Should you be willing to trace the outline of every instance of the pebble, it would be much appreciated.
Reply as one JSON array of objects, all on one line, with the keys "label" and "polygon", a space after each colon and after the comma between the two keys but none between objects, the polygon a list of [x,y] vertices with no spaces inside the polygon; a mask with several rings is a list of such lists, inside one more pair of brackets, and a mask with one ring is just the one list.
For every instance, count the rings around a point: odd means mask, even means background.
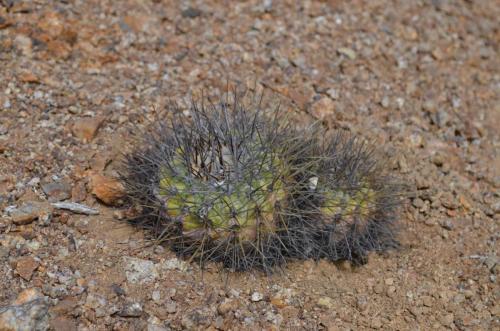
[{"label": "pebble", "polygon": [[428,296],[423,296],[422,299],[423,305],[427,307],[431,307],[433,306],[432,297]]},{"label": "pebble", "polygon": [[64,316],[56,316],[58,317],[51,318],[49,322],[50,328],[55,331],[77,331],[77,326],[76,321],[72,318]]},{"label": "pebble", "polygon": [[440,319],[440,321],[443,326],[450,326],[454,321],[454,315],[452,313],[444,315]]},{"label": "pebble", "polygon": [[390,286],[387,288],[386,295],[391,298],[395,297],[396,293],[396,289],[397,290],[395,286]]},{"label": "pebble", "polygon": [[500,214],[500,201],[497,201],[493,203],[490,205],[491,210],[495,213],[498,214]]},{"label": "pebble", "polygon": [[177,306],[176,302],[172,301],[169,301],[166,305],[166,311],[170,314],[172,314],[176,312],[177,310]]},{"label": "pebble", "polygon": [[425,111],[432,113],[434,113],[436,110],[436,104],[431,100],[426,100],[422,105],[422,109]]},{"label": "pebble", "polygon": [[320,307],[330,309],[334,306],[331,298],[327,297],[322,297],[318,299],[317,304]]},{"label": "pebble", "polygon": [[36,219],[37,219],[42,212],[46,212],[49,208],[47,204],[39,202],[31,201],[33,202],[27,202],[20,206],[20,207],[10,211],[10,215],[13,223],[17,225],[24,225],[32,223]]},{"label": "pebble", "polygon": [[351,60],[355,60],[357,56],[356,52],[349,48],[343,47],[338,49],[337,48],[337,52],[342,55],[344,55],[350,59]]},{"label": "pebble", "polygon": [[385,96],[384,96],[380,102],[381,106],[384,108],[388,108],[390,104],[390,102],[389,97]]},{"label": "pebble", "polygon": [[450,219],[446,219],[439,222],[440,226],[446,230],[450,231],[453,230],[454,225]]},{"label": "pebble", "polygon": [[54,306],[50,309],[51,312],[59,315],[63,315],[70,314],[77,308],[78,302],[79,301],[77,297],[73,296],[69,296],[60,301]]},{"label": "pebble", "polygon": [[256,302],[258,302],[262,300],[263,299],[263,295],[259,292],[256,292],[252,293],[251,297],[251,301]]},{"label": "pebble", "polygon": [[50,182],[41,184],[42,191],[47,195],[49,202],[54,202],[66,200],[71,198],[71,191],[72,189],[70,184],[64,181],[60,181],[56,182]]},{"label": "pebble", "polygon": [[169,270],[175,270],[186,271],[188,268],[188,263],[185,262],[176,258],[172,258],[172,259],[167,260],[160,266],[164,269]]},{"label": "pebble", "polygon": [[135,302],[131,303],[126,303],[122,308],[117,314],[122,317],[140,317],[143,312],[142,304]]},{"label": "pebble", "polygon": [[31,278],[35,270],[39,267],[40,263],[32,257],[30,256],[25,256],[27,257],[22,257],[17,260],[16,265],[16,270],[19,275],[25,280],[27,281],[31,280]]},{"label": "pebble", "polygon": [[440,199],[441,203],[445,208],[450,209],[454,209],[458,208],[458,204],[452,193],[448,192],[444,192],[441,196]]},{"label": "pebble", "polygon": [[54,208],[59,209],[67,210],[71,211],[75,213],[89,215],[98,215],[99,211],[82,204],[71,202],[57,202],[51,204]]},{"label": "pebble", "polygon": [[326,92],[329,97],[333,100],[338,100],[340,95],[339,94],[338,90],[337,90],[333,88],[329,88]]},{"label": "pebble", "polygon": [[311,113],[316,119],[321,120],[325,119],[328,115],[332,115],[334,113],[335,109],[334,102],[328,97],[323,97],[317,101],[312,105],[311,109]]},{"label": "pebble", "polygon": [[153,282],[158,276],[158,272],[153,262],[148,260],[144,260],[132,257],[122,257],[125,265],[125,272],[127,280],[131,283],[138,284],[144,284]]},{"label": "pebble", "polygon": [[190,7],[182,11],[181,15],[185,18],[195,18],[201,15],[202,13],[202,11],[196,8]]},{"label": "pebble", "polygon": [[90,142],[96,135],[98,130],[104,121],[104,117],[96,117],[92,118],[82,118],[75,121],[72,127],[72,132],[74,136],[86,142]]},{"label": "pebble", "polygon": [[48,312],[49,308],[48,299],[40,293],[38,289],[34,288],[30,288],[22,291],[11,305],[5,306],[0,309],[0,330],[47,330],[49,327],[49,317]]},{"label": "pebble", "polygon": [[368,298],[365,296],[359,296],[356,301],[356,305],[359,311],[363,312],[367,310],[369,305],[368,304]]},{"label": "pebble", "polygon": [[153,290],[151,297],[153,301],[158,302],[160,301],[161,297],[161,292],[159,290],[155,290],[154,292]]},{"label": "pebble", "polygon": [[424,207],[424,202],[423,200],[419,198],[415,198],[414,200],[413,198],[412,204],[414,207],[419,209],[423,207]]},{"label": "pebble", "polygon": [[91,181],[92,192],[98,199],[107,205],[114,205],[122,203],[121,199],[125,196],[124,188],[121,182],[115,179],[109,178],[98,174],[94,174],[96,175],[91,176],[90,183]]},{"label": "pebble", "polygon": [[231,299],[226,298],[218,307],[217,310],[218,311],[220,315],[226,315],[228,312],[233,311],[238,307],[236,301]]},{"label": "pebble", "polygon": [[381,319],[377,317],[373,318],[370,324],[370,326],[374,329],[378,329],[382,328],[383,325]]}]

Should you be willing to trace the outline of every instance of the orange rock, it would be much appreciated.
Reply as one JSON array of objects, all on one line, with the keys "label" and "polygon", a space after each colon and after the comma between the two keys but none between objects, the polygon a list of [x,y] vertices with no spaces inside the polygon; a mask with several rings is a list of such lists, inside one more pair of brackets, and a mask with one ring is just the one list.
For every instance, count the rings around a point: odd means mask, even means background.
[{"label": "orange rock", "polygon": [[270,302],[275,306],[278,308],[283,308],[287,306],[287,305],[282,299],[278,297],[273,297]]},{"label": "orange rock", "polygon": [[83,118],[78,120],[74,122],[72,129],[73,134],[78,138],[88,142],[92,140],[95,136],[104,119],[101,117],[97,117],[93,118]]},{"label": "orange rock", "polygon": [[21,305],[43,297],[43,296],[39,289],[35,288],[30,288],[26,289],[21,292],[13,303],[13,305]]},{"label": "orange rock", "polygon": [[327,97],[322,97],[322,98],[313,104],[311,108],[311,113],[316,119],[320,120],[324,120],[326,117],[331,116],[334,114],[335,106],[334,102],[331,99]]},{"label": "orange rock", "polygon": [[32,73],[30,72],[24,72],[19,75],[19,79],[21,82],[30,83],[40,83],[40,81],[38,77]]},{"label": "orange rock", "polygon": [[8,19],[1,16],[0,17],[0,30],[3,29],[4,29],[12,25],[12,21]]},{"label": "orange rock", "polygon": [[62,59],[66,59],[70,56],[72,49],[72,47],[68,44],[62,41],[58,40],[52,40],[47,43],[47,49],[55,56]]},{"label": "orange rock", "polygon": [[17,273],[24,279],[28,282],[30,280],[32,276],[34,271],[38,268],[39,264],[39,262],[34,259],[34,258],[30,256],[25,256],[27,257],[22,257],[17,261],[16,268]]},{"label": "orange rock", "polygon": [[62,316],[58,316],[53,318],[52,318],[49,323],[51,327],[54,331],[76,331],[77,329],[77,325],[74,319],[69,317]]},{"label": "orange rock", "polygon": [[104,203],[108,205],[113,205],[121,203],[120,199],[124,197],[124,188],[122,184],[118,180],[106,177],[98,174],[94,174],[91,178],[92,193],[100,200]]},{"label": "orange rock", "polygon": [[135,14],[128,16],[124,17],[123,22],[135,32],[138,33],[138,32],[142,32],[147,30],[148,24],[151,19],[151,17],[146,15],[139,15]]},{"label": "orange rock", "polygon": [[71,314],[77,306],[78,304],[78,297],[68,296],[61,301],[56,305],[51,308],[51,312],[60,315]]},{"label": "orange rock", "polygon": [[62,32],[64,28],[64,23],[60,16],[55,12],[48,12],[39,20],[37,25],[41,30],[46,32],[52,36],[53,37],[59,36]]},{"label": "orange rock", "polygon": [[0,154],[5,152],[7,149],[7,143],[5,142],[0,141]]},{"label": "orange rock", "polygon": [[71,193],[72,199],[75,202],[81,202],[85,200],[87,196],[87,192],[85,186],[86,185],[82,182],[78,182],[77,184],[73,186]]}]

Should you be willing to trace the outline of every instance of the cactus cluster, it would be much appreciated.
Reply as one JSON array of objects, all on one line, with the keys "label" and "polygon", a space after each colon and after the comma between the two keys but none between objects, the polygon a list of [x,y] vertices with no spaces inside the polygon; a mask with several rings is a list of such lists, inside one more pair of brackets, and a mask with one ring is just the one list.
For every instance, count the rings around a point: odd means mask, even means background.
[{"label": "cactus cluster", "polygon": [[173,117],[168,121],[159,121],[124,159],[122,180],[137,214],[130,221],[149,230],[154,238],[169,245],[177,253],[203,263],[207,261],[221,262],[223,266],[235,270],[258,268],[268,271],[290,258],[326,258],[334,261],[344,259],[359,263],[365,263],[367,252],[388,249],[396,244],[393,234],[397,205],[398,187],[379,165],[369,147],[346,135],[337,134],[332,138],[324,138],[317,130],[307,129],[302,130],[294,129],[278,110],[266,111],[258,99],[238,98],[236,92],[233,98],[226,98],[215,103],[203,99],[200,103],[192,102],[188,116],[171,108]]}]

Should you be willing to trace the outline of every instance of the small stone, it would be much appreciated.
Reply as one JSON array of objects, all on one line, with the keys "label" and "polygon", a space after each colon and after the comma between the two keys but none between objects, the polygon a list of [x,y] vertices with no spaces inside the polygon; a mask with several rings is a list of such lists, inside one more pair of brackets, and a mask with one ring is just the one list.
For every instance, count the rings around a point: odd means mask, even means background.
[{"label": "small stone", "polygon": [[49,201],[52,202],[66,200],[71,198],[71,185],[64,181],[59,182],[50,182],[42,184],[41,187],[43,191],[47,196]]},{"label": "small stone", "polygon": [[443,166],[444,162],[444,159],[442,155],[441,154],[437,154],[433,156],[432,161],[435,165],[439,167]]},{"label": "small stone", "polygon": [[374,329],[380,329],[383,325],[381,320],[379,319],[381,318],[376,317],[374,318],[373,318],[370,324],[370,326]]},{"label": "small stone", "polygon": [[498,202],[493,202],[490,206],[491,209],[494,213],[499,214],[500,214],[500,201],[496,201]]},{"label": "small stone", "polygon": [[130,257],[124,257],[125,271],[127,280],[131,283],[138,284],[143,284],[152,282],[158,277],[158,273],[153,262],[148,260],[144,260],[136,258]]},{"label": "small stone", "polygon": [[196,8],[190,7],[182,11],[181,15],[185,18],[195,18],[201,15],[202,13],[202,11]]},{"label": "small stone", "polygon": [[380,102],[381,106],[384,108],[388,108],[390,104],[390,101],[388,97],[386,96],[384,96]]},{"label": "small stone", "polygon": [[321,120],[325,119],[328,116],[334,114],[335,108],[334,102],[329,98],[327,97],[323,97],[317,101],[312,105],[311,109],[311,113],[316,119]]},{"label": "small stone", "polygon": [[87,142],[91,141],[95,136],[99,128],[102,124],[105,118],[102,117],[97,117],[93,118],[83,118],[75,121],[72,128],[72,131],[75,136],[80,139]]},{"label": "small stone", "polygon": [[151,296],[153,301],[158,302],[160,301],[161,297],[161,292],[158,290],[156,290],[152,292],[152,296]]},{"label": "small stone", "polygon": [[87,191],[84,183],[83,182],[79,182],[75,184],[71,191],[71,193],[72,201],[73,201],[77,203],[81,202],[85,200],[87,196]]},{"label": "small stone", "polygon": [[36,219],[38,218],[41,213],[46,212],[50,209],[46,203],[34,202],[27,202],[18,208],[17,208],[10,212],[10,215],[14,224],[19,225],[24,225],[32,223]]},{"label": "small stone", "polygon": [[493,271],[495,267],[498,263],[498,258],[492,255],[493,256],[489,256],[484,260],[483,264],[491,271]]},{"label": "small stone", "polygon": [[166,305],[166,311],[170,314],[172,314],[176,312],[177,311],[177,307],[176,302],[172,301],[169,301]]},{"label": "small stone", "polygon": [[433,306],[432,297],[428,296],[423,296],[422,299],[423,305],[427,307],[431,307]]},{"label": "small stone", "polygon": [[423,200],[419,198],[414,198],[416,199],[413,199],[412,204],[415,208],[422,209],[420,208],[424,207],[424,202]]},{"label": "small stone", "polygon": [[263,299],[263,295],[262,294],[258,292],[254,292],[251,297],[251,301],[256,302],[258,302],[262,300]]},{"label": "small stone", "polygon": [[21,82],[28,83],[40,83],[40,81],[38,77],[32,73],[30,72],[23,72],[18,77]]},{"label": "small stone", "polygon": [[78,305],[78,298],[73,296],[69,296],[71,297],[67,297],[60,301],[54,306],[50,309],[51,312],[56,314],[59,315],[69,315],[75,310]]},{"label": "small stone", "polygon": [[99,211],[82,204],[71,202],[56,202],[51,204],[54,208],[59,209],[67,210],[71,211],[75,213],[89,215],[95,215],[99,214]]},{"label": "small stone", "polygon": [[0,16],[0,30],[3,29],[4,29],[12,25],[12,21],[4,17]]},{"label": "small stone", "polygon": [[436,110],[436,104],[431,100],[426,100],[422,105],[422,109],[427,112],[432,113],[434,113]]},{"label": "small stone", "polygon": [[358,296],[356,303],[358,310],[362,312],[366,311],[368,308],[368,301],[367,297],[363,296],[359,297]]},{"label": "small stone", "polygon": [[466,299],[469,299],[473,297],[475,293],[473,292],[475,291],[473,291],[469,289],[470,290],[466,290],[463,292]]},{"label": "small stone", "polygon": [[5,306],[0,309],[0,330],[46,330],[49,328],[48,319],[48,311],[49,307],[46,296],[45,298],[37,288],[30,288],[21,292],[16,300],[9,306]]},{"label": "small stone", "polygon": [[378,284],[374,286],[373,290],[375,294],[381,294],[383,291],[384,290],[383,285],[379,284]]},{"label": "small stone", "polygon": [[349,48],[343,47],[338,49],[337,48],[337,52],[342,55],[344,55],[349,58],[349,59],[354,60],[356,59],[357,55],[355,51]]},{"label": "small stone", "polygon": [[270,303],[278,308],[283,308],[287,306],[287,304],[282,298],[278,297],[274,297],[270,299]]},{"label": "small stone", "polygon": [[459,206],[455,198],[452,193],[448,192],[446,192],[442,194],[440,198],[441,203],[445,208],[450,209],[457,209]]},{"label": "small stone", "polygon": [[136,302],[132,303],[126,303],[122,308],[117,314],[122,317],[139,317],[142,315],[143,311],[142,305],[139,303]]},{"label": "small stone", "polygon": [[322,297],[318,299],[317,304],[320,307],[330,309],[334,306],[333,305],[331,298],[327,297]]},{"label": "small stone", "polygon": [[39,262],[32,257],[30,256],[26,256],[28,257],[22,257],[17,260],[16,266],[16,270],[19,275],[28,282],[30,280],[34,272],[39,266]]},{"label": "small stone", "polygon": [[333,100],[338,100],[339,98],[339,94],[338,90],[337,90],[333,88],[329,88],[326,92],[329,97]]},{"label": "small stone", "polygon": [[236,309],[237,309],[237,302],[234,300],[226,298],[218,307],[217,309],[220,315],[226,315],[228,312],[233,311]]},{"label": "small stone", "polygon": [[56,317],[51,319],[49,323],[51,329],[55,331],[77,331],[77,326],[76,321],[72,318],[67,317],[63,316],[58,316]]},{"label": "small stone", "polygon": [[125,193],[124,188],[120,181],[100,175],[96,174],[91,177],[92,193],[101,201],[108,205],[113,205],[121,203],[121,199],[123,198]]},{"label": "small stone", "polygon": [[449,326],[453,323],[454,319],[454,315],[452,313],[444,315],[440,319],[440,321],[443,326]]},{"label": "small stone", "polygon": [[450,231],[453,230],[453,224],[451,220],[450,219],[446,219],[439,222],[440,226],[446,230]]},{"label": "small stone", "polygon": [[176,270],[185,271],[188,269],[188,265],[187,263],[176,258],[173,258],[166,261],[162,264],[162,268],[168,270]]},{"label": "small stone", "polygon": [[32,39],[25,35],[19,34],[14,39],[14,44],[17,49],[21,51],[21,52],[24,56],[31,57],[32,53]]},{"label": "small stone", "polygon": [[387,289],[386,294],[388,297],[393,298],[396,294],[396,290],[397,290],[395,286],[389,286]]}]

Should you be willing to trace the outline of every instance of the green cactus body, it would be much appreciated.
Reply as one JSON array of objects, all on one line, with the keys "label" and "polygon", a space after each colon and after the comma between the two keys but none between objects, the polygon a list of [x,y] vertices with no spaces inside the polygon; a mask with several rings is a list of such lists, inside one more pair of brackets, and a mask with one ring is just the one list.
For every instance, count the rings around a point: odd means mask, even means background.
[{"label": "green cactus body", "polygon": [[[325,222],[337,222],[337,235],[342,236],[350,229],[357,231],[363,231],[370,220],[370,214],[375,210],[377,202],[377,192],[371,188],[368,183],[363,183],[357,188],[352,188],[348,191],[340,189],[323,189],[321,193],[323,200],[321,204],[320,211]],[[321,190],[321,186],[318,188]]]},{"label": "green cactus body", "polygon": [[[275,231],[277,226],[274,222],[277,206],[285,203],[286,193],[282,175],[276,175],[276,173],[284,173],[283,163],[273,155],[269,156],[265,153],[255,153],[255,157],[263,157],[262,161],[257,169],[242,169],[238,179],[230,176],[213,179],[201,178],[189,170],[199,167],[200,160],[196,159],[188,164],[181,150],[177,150],[173,157],[171,164],[175,165],[175,169],[164,168],[160,171],[159,190],[160,196],[164,199],[167,213],[170,217],[180,219],[183,234],[188,237],[192,234],[205,233],[212,239],[226,238],[231,235],[235,235],[240,240],[255,240],[258,233],[267,233]],[[230,174],[234,172],[231,168],[231,161],[227,158],[226,171]]]}]

